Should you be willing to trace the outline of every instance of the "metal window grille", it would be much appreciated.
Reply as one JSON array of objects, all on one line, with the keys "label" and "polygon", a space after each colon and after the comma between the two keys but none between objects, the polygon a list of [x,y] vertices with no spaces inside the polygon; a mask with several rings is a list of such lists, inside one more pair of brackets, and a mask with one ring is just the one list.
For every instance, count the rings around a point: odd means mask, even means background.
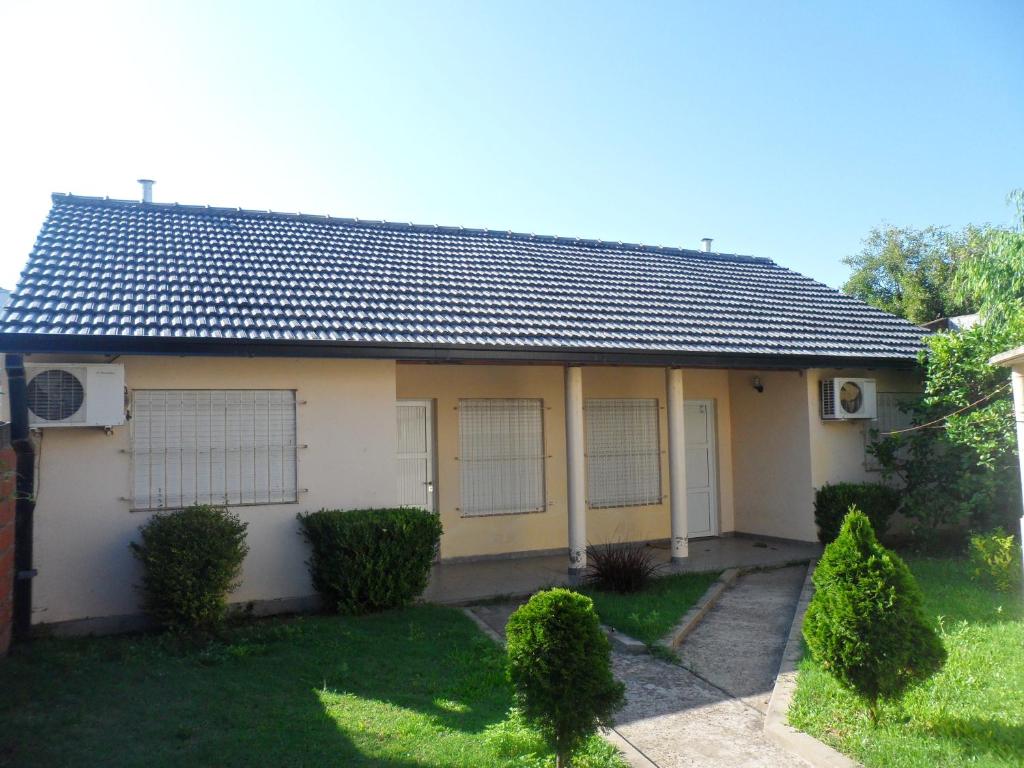
[{"label": "metal window grille", "polygon": [[545,510],[544,480],[543,409],[541,399],[465,399],[459,401],[459,428],[461,499],[460,512],[466,516],[535,512]]},{"label": "metal window grille", "polygon": [[132,421],[133,505],[135,509],[177,508],[199,503],[236,505],[293,502],[297,500],[296,467],[296,404],[294,390],[138,390],[133,393]]},{"label": "metal window grille", "polygon": [[588,501],[590,507],[614,507],[659,504],[662,498],[658,400],[654,399],[592,399],[585,402]]},{"label": "metal window grille", "polygon": [[866,449],[896,430],[901,430],[912,426],[912,415],[904,410],[905,406],[920,398],[920,393],[878,393],[876,398],[877,406],[877,414],[876,418],[865,424],[864,434],[865,448],[865,469],[869,471],[880,471],[881,467],[876,458]]}]

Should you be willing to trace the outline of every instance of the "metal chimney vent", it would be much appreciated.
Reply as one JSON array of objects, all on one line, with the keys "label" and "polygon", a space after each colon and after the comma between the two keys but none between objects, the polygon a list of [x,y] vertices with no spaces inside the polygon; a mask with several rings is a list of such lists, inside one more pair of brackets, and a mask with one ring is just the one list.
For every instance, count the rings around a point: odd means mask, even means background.
[{"label": "metal chimney vent", "polygon": [[142,202],[147,203],[152,203],[152,192],[155,181],[150,179],[137,179],[138,183],[142,186]]},{"label": "metal chimney vent", "polygon": [[711,252],[712,238],[704,237],[701,241],[701,250],[706,253]]}]

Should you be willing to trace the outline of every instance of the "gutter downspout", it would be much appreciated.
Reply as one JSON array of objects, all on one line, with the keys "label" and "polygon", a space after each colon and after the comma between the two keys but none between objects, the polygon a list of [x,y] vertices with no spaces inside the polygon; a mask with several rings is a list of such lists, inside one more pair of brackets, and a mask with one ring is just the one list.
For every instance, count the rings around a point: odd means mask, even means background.
[{"label": "gutter downspout", "polygon": [[35,451],[29,435],[27,393],[23,356],[19,354],[9,354],[4,361],[8,380],[11,426],[11,443],[16,455],[15,549],[14,555],[15,577],[13,593],[13,628],[15,637],[22,640],[27,639],[30,633],[32,608],[33,548],[35,469]]}]

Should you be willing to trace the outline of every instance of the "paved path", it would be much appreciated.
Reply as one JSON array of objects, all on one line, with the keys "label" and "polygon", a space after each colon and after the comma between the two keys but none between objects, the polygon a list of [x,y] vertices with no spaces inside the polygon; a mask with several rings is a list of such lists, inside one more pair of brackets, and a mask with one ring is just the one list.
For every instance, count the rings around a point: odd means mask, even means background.
[{"label": "paved path", "polygon": [[767,740],[763,733],[763,720],[806,570],[803,566],[742,576],[720,599],[680,648],[681,668],[649,656],[614,656],[615,675],[626,683],[628,704],[616,717],[616,730],[660,768],[785,768],[807,764]]},{"label": "paved path", "polygon": [[659,768],[785,768],[805,765],[801,760],[768,741],[763,734],[763,714],[709,684],[685,669],[648,656],[630,656],[615,654],[613,660],[616,676],[626,683],[627,706],[616,715],[615,730]]},{"label": "paved path", "polygon": [[[806,569],[801,566],[743,576],[720,599],[679,650],[684,667],[647,655],[613,654],[614,672],[626,685],[627,706],[616,716],[615,730],[659,768],[796,768],[807,764],[767,740],[763,734],[763,719]],[[503,636],[505,622],[515,604],[474,607],[476,615]]]},{"label": "paved path", "polygon": [[766,711],[807,569],[800,566],[747,574],[741,577],[732,588],[726,591],[704,619],[687,638],[679,653],[683,665],[721,689],[742,700],[762,713]]}]

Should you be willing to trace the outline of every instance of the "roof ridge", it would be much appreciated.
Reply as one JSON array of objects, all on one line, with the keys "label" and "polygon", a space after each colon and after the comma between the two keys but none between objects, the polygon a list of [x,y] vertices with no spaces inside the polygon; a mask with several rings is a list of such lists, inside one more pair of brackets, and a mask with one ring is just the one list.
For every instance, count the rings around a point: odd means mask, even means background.
[{"label": "roof ridge", "polygon": [[516,231],[431,224],[420,224],[348,217],[338,217],[327,214],[313,214],[237,208],[163,202],[156,203],[105,197],[76,195],[71,193],[52,193],[52,203],[68,203],[106,207],[125,207],[265,218],[278,218],[303,221],[323,222],[347,226],[396,231],[453,234],[501,238],[567,245],[573,245],[682,256],[699,259],[778,265],[770,258],[750,255],[709,252],[672,246],[659,246],[636,243],[554,235],[541,235]]}]

